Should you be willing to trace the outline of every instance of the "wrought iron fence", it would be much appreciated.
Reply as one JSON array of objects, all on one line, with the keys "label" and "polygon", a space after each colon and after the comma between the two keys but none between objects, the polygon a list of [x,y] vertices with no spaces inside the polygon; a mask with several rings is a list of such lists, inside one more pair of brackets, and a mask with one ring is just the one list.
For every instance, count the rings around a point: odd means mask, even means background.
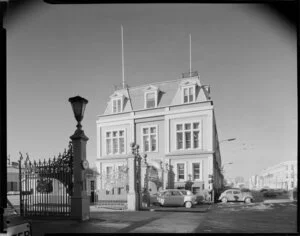
[{"label": "wrought iron fence", "polygon": [[35,160],[32,162],[27,154],[25,161],[23,161],[23,156],[20,152],[19,169],[20,193],[20,212],[21,216],[65,216],[69,216],[71,212],[71,198],[73,190],[73,158],[72,145],[70,141],[68,150],[65,149],[63,154],[59,154],[57,158],[41,161],[36,162]]}]

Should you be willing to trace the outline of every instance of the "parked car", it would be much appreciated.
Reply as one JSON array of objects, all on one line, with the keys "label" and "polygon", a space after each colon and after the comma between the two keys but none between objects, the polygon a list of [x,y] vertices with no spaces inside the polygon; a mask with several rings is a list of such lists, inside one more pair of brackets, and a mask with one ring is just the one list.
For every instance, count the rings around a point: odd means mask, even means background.
[{"label": "parked car", "polygon": [[278,193],[272,189],[268,189],[268,190],[263,192],[263,196],[266,197],[275,197],[280,194]]},{"label": "parked car", "polygon": [[221,202],[225,203],[229,201],[243,201],[246,203],[251,203],[254,199],[254,198],[251,192],[246,191],[242,191],[239,189],[230,189],[225,191],[220,195],[220,196],[218,200],[223,201]]},{"label": "parked car", "polygon": [[157,198],[160,205],[163,206],[185,206],[186,208],[190,208],[194,205],[197,204],[196,197],[191,191],[186,190],[172,189],[167,189],[169,190],[165,190],[159,193]]}]

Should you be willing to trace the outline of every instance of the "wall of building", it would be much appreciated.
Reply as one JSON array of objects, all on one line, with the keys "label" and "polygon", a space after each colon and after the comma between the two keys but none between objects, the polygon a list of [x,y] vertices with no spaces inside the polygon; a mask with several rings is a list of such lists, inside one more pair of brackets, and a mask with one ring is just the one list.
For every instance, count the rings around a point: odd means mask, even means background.
[{"label": "wall of building", "polygon": [[[283,162],[270,167],[264,170],[259,174],[257,176],[257,181],[255,181],[256,186],[255,184],[254,188],[261,188],[266,187],[273,188],[277,188],[289,190],[294,188],[297,187],[297,180],[298,182],[297,173],[297,161],[286,161],[288,162]],[[252,179],[254,178],[253,176]]]}]

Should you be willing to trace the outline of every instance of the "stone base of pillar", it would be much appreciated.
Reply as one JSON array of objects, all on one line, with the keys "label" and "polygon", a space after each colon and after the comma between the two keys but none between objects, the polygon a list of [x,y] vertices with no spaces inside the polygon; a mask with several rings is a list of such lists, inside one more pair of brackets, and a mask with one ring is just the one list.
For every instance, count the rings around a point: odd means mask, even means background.
[{"label": "stone base of pillar", "polygon": [[71,219],[75,220],[86,221],[84,220],[89,220],[90,216],[90,199],[86,196],[82,197],[71,197]]},{"label": "stone base of pillar", "polygon": [[127,207],[128,211],[137,211],[138,209],[137,204],[138,206],[138,197],[136,192],[132,192],[134,193],[128,193],[127,196]]}]

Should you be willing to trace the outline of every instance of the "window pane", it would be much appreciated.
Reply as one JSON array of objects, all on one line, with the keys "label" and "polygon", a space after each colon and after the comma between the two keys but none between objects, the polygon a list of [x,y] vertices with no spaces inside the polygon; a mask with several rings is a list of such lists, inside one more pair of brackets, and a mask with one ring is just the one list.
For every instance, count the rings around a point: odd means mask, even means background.
[{"label": "window pane", "polygon": [[111,132],[107,132],[106,135],[106,137],[110,137],[111,136]]},{"label": "window pane", "polygon": [[106,167],[106,173],[108,180],[110,178],[112,171],[112,167]]},{"label": "window pane", "polygon": [[118,153],[118,139],[114,138],[113,141],[113,154]]},{"label": "window pane", "polygon": [[191,132],[185,132],[185,147],[186,149],[191,148]]},{"label": "window pane", "polygon": [[106,154],[110,154],[111,152],[111,139],[107,139],[106,142]]},{"label": "window pane", "polygon": [[189,89],[189,95],[193,95],[193,88],[191,86]]},{"label": "window pane", "polygon": [[117,137],[117,133],[119,133],[117,131],[113,131],[113,137]]},{"label": "window pane", "polygon": [[191,128],[191,124],[189,123],[187,124],[185,124],[185,130],[190,130]]},{"label": "window pane", "polygon": [[178,124],[177,126],[176,124],[176,130],[182,130],[182,124]]},{"label": "window pane", "polygon": [[199,131],[194,131],[193,134],[193,139],[194,137],[193,143],[194,141],[193,145],[194,144],[193,148],[198,148],[199,146]]},{"label": "window pane", "polygon": [[145,136],[143,137],[144,139],[144,151],[149,151],[149,136]]},{"label": "window pane", "polygon": [[151,135],[151,151],[156,151],[156,135]]},{"label": "window pane", "polygon": [[124,138],[121,138],[119,139],[120,143],[120,153],[124,153],[125,152],[124,145]]},{"label": "window pane", "polygon": [[121,112],[121,99],[118,99],[117,102],[118,103],[118,107],[117,111],[120,112]]},{"label": "window pane", "polygon": [[147,128],[143,128],[143,134],[148,134],[149,129]]},{"label": "window pane", "polygon": [[116,108],[117,110],[116,104],[116,100],[113,100],[113,113],[116,113]]},{"label": "window pane", "polygon": [[156,133],[156,127],[151,127],[150,130],[151,133]]},{"label": "window pane", "polygon": [[179,133],[177,133],[177,149],[182,149],[183,147],[183,133],[181,132]]},{"label": "window pane", "polygon": [[188,96],[184,96],[184,103],[187,103],[188,101]]},{"label": "window pane", "polygon": [[184,164],[177,164],[178,175],[178,179],[184,179]]},{"label": "window pane", "polygon": [[200,164],[198,163],[193,163],[193,178],[195,179],[199,179],[200,175]]},{"label": "window pane", "polygon": [[198,123],[193,123],[193,129],[198,129],[199,127],[199,123],[197,122]]},{"label": "window pane", "polygon": [[124,136],[124,131],[119,131],[119,136],[122,137]]},{"label": "window pane", "polygon": [[146,106],[147,108],[151,108],[155,107],[155,93],[147,93],[146,96]]},{"label": "window pane", "polygon": [[188,96],[188,88],[184,88],[184,96]]}]

